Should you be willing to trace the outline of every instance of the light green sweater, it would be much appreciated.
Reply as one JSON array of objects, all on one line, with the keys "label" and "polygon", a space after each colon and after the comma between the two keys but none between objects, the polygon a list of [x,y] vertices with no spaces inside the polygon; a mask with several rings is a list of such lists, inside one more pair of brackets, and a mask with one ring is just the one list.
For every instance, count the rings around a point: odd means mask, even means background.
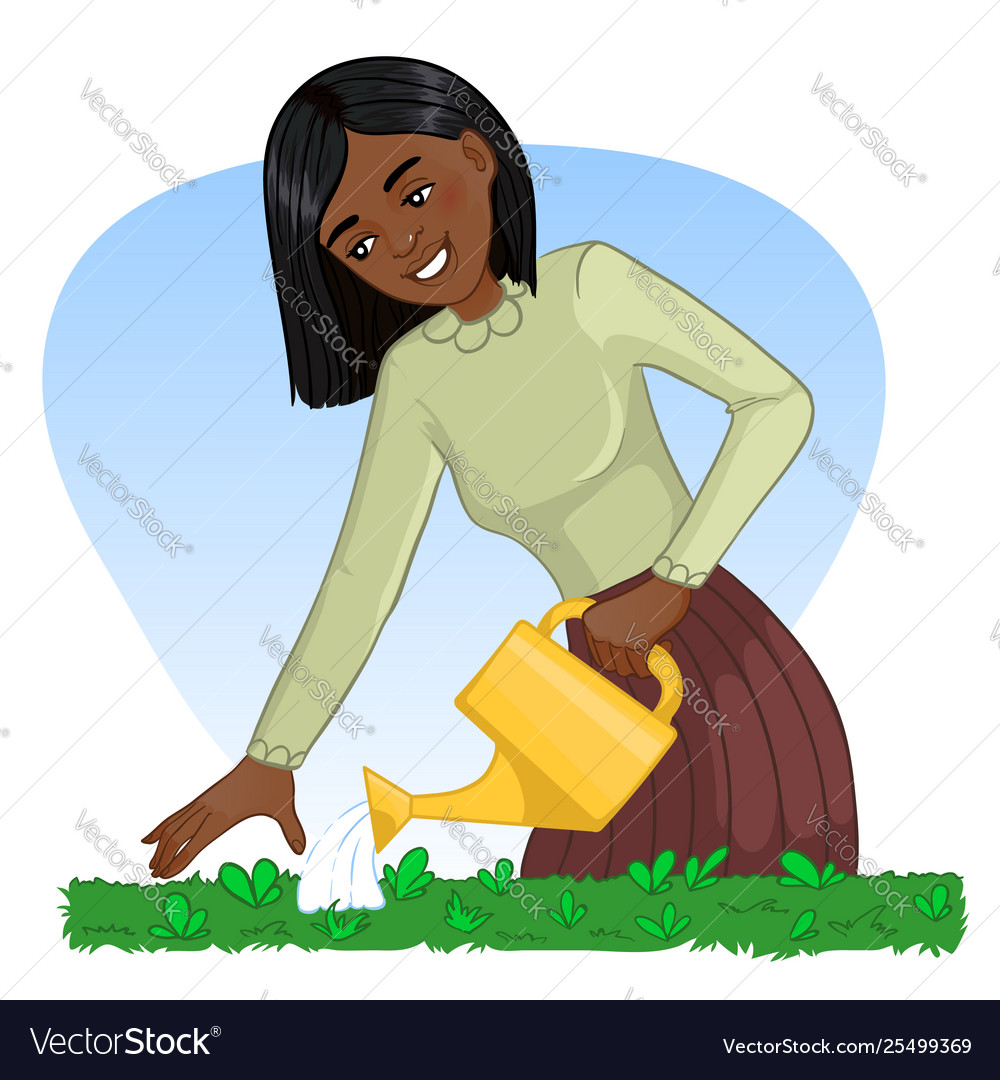
[{"label": "light green sweater", "polygon": [[[505,279],[504,298],[490,315],[466,323],[447,307],[401,338],[383,359],[352,496],[329,567],[287,665],[275,683],[246,752],[257,761],[297,769],[358,677],[399,597],[443,472],[450,471],[463,507],[475,524],[520,543],[545,565],[563,597],[589,595],[651,567],[659,577],[694,588],[701,585],[803,445],[813,419],[811,396],[792,374],[739,330],[673,283],[608,245],[590,242],[558,250],[538,260],[537,296]],[[662,438],[645,385],[643,365],[666,371],[724,403],[732,418],[728,432],[696,498],[692,498]]]}]

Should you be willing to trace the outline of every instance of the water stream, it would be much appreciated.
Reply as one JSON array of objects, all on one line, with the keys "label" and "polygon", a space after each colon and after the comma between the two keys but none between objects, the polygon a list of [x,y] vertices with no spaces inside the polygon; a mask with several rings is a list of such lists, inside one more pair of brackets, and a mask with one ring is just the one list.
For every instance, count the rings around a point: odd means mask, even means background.
[{"label": "water stream", "polygon": [[309,913],[327,909],[335,902],[337,911],[353,908],[380,909],[386,904],[378,883],[380,877],[375,864],[375,846],[367,800],[363,801],[343,812],[325,831],[309,852],[298,886],[297,901],[300,912]]}]

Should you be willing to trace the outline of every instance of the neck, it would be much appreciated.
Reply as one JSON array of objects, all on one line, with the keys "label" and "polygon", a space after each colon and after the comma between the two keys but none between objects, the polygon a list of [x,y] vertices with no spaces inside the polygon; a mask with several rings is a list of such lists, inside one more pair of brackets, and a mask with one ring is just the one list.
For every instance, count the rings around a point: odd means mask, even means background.
[{"label": "neck", "polygon": [[488,265],[485,265],[483,274],[473,292],[462,301],[450,305],[451,310],[463,321],[473,321],[489,314],[499,303],[503,294],[502,288],[491,272]]}]

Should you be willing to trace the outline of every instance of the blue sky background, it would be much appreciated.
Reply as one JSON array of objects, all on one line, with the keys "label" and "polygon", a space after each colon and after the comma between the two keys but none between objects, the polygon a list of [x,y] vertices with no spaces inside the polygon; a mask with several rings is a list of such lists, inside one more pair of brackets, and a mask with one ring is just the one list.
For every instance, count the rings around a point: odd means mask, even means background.
[{"label": "blue sky background", "polygon": [[[326,411],[291,406],[276,297],[263,276],[268,265],[259,162],[222,171],[150,200],[122,218],[87,251],[67,282],[54,311],[46,345],[43,388],[51,442],[65,485],[91,538],[172,679],[206,728],[234,760],[241,756],[279,668],[259,642],[268,625],[290,648],[308,612],[344,519],[370,403]],[[815,437],[864,487],[877,447],[884,405],[884,372],[878,331],[859,283],[828,243],[798,216],[751,188],[690,166],[625,153],[531,145],[526,152],[561,180],[538,192],[538,252],[599,238],[643,260],[724,315],[803,379],[816,401],[816,423],[806,447],[722,561],[792,626],[827,572],[846,534],[856,506],[807,457]],[[332,724],[299,773],[298,805],[306,825],[316,831],[363,796],[362,763],[418,791],[458,787],[478,777],[491,757],[491,744],[454,708],[453,699],[519,618],[535,621],[559,597],[547,574],[520,545],[473,528],[445,477],[401,602],[347,703],[376,730],[353,740]],[[696,485],[713,459],[728,423],[720,404],[662,373],[648,372],[649,387],[668,445],[690,486]],[[192,549],[171,559],[78,463],[85,444]]]}]

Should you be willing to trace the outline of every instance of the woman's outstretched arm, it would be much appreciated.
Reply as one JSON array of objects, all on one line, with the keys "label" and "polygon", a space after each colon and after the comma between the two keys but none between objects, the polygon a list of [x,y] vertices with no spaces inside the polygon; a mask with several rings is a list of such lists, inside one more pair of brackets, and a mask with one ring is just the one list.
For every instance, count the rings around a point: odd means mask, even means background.
[{"label": "woman's outstretched arm", "polygon": [[291,657],[273,686],[246,753],[261,763],[291,770],[299,767],[338,709],[358,677],[400,595],[444,469],[444,457],[436,442],[437,424],[424,405],[408,393],[405,377],[389,356],[383,365],[352,495],[336,547],[309,614],[291,652]]},{"label": "woman's outstretched arm", "polygon": [[252,816],[269,816],[278,823],[291,849],[301,855],[306,838],[295,812],[293,773],[339,708],[363,667],[401,593],[408,570],[429,514],[444,467],[434,420],[423,404],[409,395],[404,374],[394,365],[391,353],[384,359],[352,495],[335,550],[307,619],[265,705],[246,754],[235,769],[149,833],[142,842],[157,845],[149,864],[154,877],[167,878],[182,872],[207,845],[240,822]]}]

